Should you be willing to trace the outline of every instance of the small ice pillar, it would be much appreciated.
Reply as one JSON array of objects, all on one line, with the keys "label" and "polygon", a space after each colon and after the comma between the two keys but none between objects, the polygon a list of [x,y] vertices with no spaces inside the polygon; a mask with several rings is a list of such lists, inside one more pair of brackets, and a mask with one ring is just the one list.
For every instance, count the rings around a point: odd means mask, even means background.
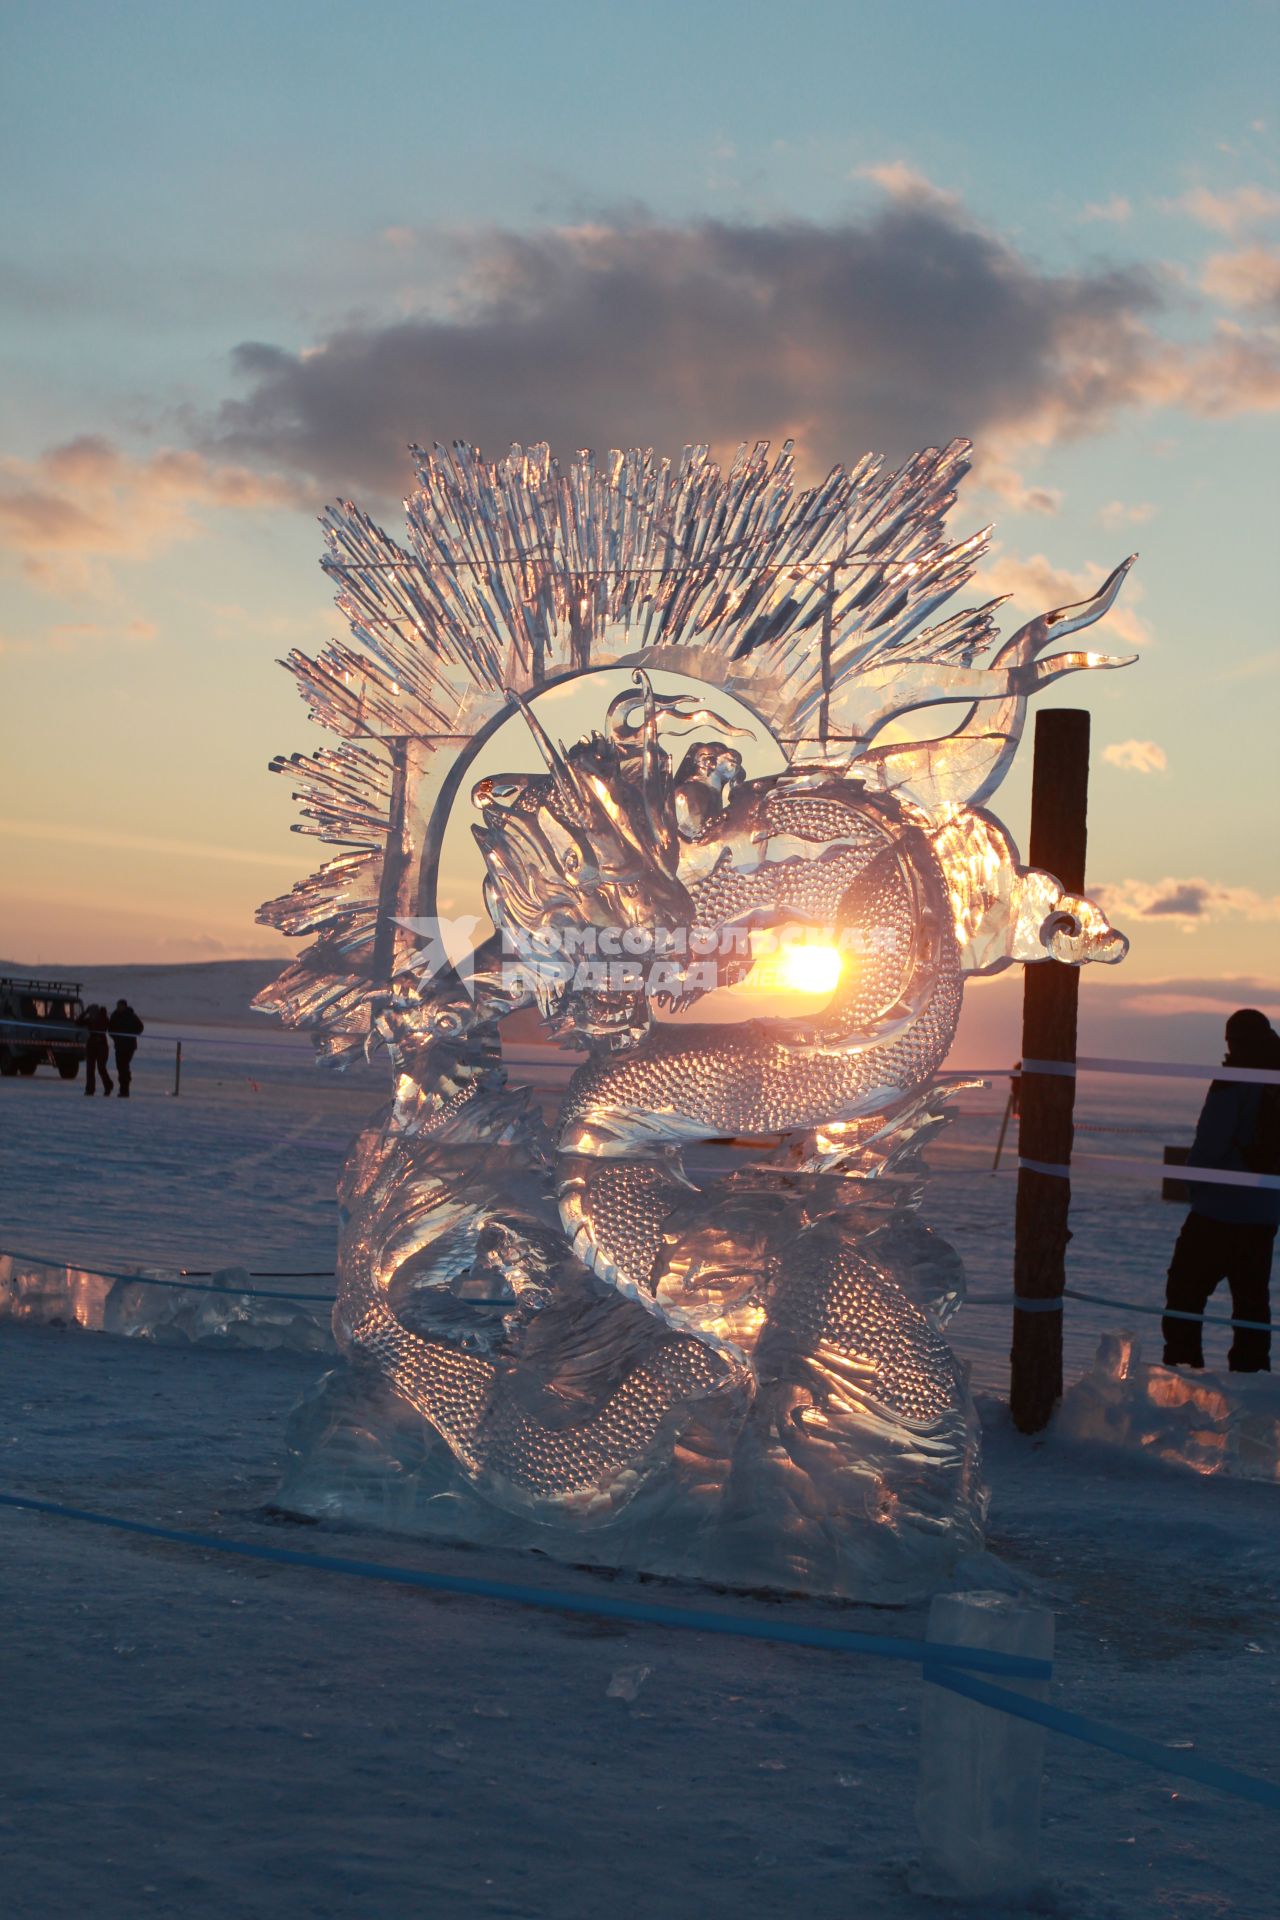
[{"label": "small ice pillar", "polygon": [[[916,1812],[922,1850],[919,1889],[942,1897],[1018,1899],[1031,1893],[1039,1874],[1041,1799],[1045,1729],[928,1682],[923,1697],[920,1766]],[[1004,1593],[980,1591],[937,1595],[931,1604],[926,1638],[933,1643],[968,1646],[1049,1661],[1053,1654],[1054,1618],[1051,1612]],[[980,1674],[1000,1686],[1040,1700],[1047,1699],[1049,1681]]]}]

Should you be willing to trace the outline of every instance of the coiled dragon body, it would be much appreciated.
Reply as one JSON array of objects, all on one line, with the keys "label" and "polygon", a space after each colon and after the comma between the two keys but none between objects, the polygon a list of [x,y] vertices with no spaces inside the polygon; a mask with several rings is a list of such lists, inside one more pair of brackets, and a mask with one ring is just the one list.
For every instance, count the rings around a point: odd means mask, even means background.
[{"label": "coiled dragon body", "polygon": [[[953,635],[923,655],[874,648],[857,746],[750,779],[728,738],[696,740],[676,766],[663,734],[701,724],[727,737],[744,731],[682,693],[660,693],[639,665],[594,732],[567,749],[551,741],[529,699],[504,690],[493,712],[522,711],[544,762],[541,772],[484,778],[473,790],[493,936],[468,979],[423,971],[402,943],[380,981],[295,969],[264,1002],[320,1029],[331,1054],[382,1040],[397,1066],[393,1105],[357,1147],[346,1176],[336,1328],[341,1346],[420,1423],[432,1464],[432,1516],[470,1502],[467,1533],[531,1538],[621,1561],[854,1594],[916,1591],[981,1530],[982,1498],[973,1407],[941,1326],[960,1293],[954,1255],[916,1220],[922,1141],[942,1117],[932,1082],[955,1036],[965,974],[1041,957],[1117,959],[1125,947],[1095,905],[1020,867],[1005,834],[980,803],[1006,763],[1031,691],[1098,655],[1036,660],[1047,638],[1099,617],[1124,570],[1091,601],[1031,623],[977,673]],[[743,976],[751,937],[797,923],[822,930],[841,954],[839,982],[818,1015],[727,1023],[685,1018],[702,994]],[[585,1052],[549,1128],[525,1095],[506,1088],[498,1034],[503,1017],[536,1005],[552,1033]],[[970,705],[956,733],[912,746],[870,746],[885,717],[941,698]],[[627,966],[584,974],[576,959],[590,934]],[[395,898],[383,862],[370,948]],[[649,657],[688,678],[690,649],[666,646]],[[880,580],[888,605],[913,596],[898,584],[886,554]],[[303,919],[296,897],[265,911],[279,926]],[[839,686],[826,620],[823,699]],[[896,528],[914,525],[890,486],[885,514]],[[714,634],[721,613],[703,602],[688,614]],[[729,1162],[721,1142],[746,1139],[757,1151]]]}]

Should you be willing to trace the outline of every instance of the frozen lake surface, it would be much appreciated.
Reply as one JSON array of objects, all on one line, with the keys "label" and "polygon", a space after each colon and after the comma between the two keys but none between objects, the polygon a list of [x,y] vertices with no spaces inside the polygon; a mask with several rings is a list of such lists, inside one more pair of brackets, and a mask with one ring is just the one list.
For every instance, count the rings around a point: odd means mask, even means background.
[{"label": "frozen lake surface", "polygon": [[[150,1912],[223,1920],[414,1914],[596,1918],[603,1905],[657,1919],[808,1915],[917,1920],[951,1911],[911,1890],[919,1674],[909,1666],[525,1611],[232,1560],[7,1510],[0,1513],[5,1629],[0,1885],[14,1920],[85,1911],[109,1920]],[[993,1495],[990,1542],[1011,1575],[1058,1612],[1057,1702],[1082,1713],[1274,1778],[1280,1698],[1280,1551],[1274,1486],[1216,1480],[1050,1435],[1030,1443],[1011,1432],[1004,1407],[1009,1307],[966,1307],[953,1328],[980,1390]],[[50,1076],[0,1083],[1,1248],[102,1268],[333,1269],[335,1177],[355,1131],[385,1096],[382,1075],[322,1076],[304,1044],[275,1034],[186,1029],[181,1098],[172,1099],[172,1047],[150,1029],[130,1104],[87,1099]],[[600,1578],[539,1561],[269,1519],[289,1408],[327,1363],[316,1357],[166,1347],[38,1327],[0,1325],[0,1488],[223,1536],[591,1591]],[[1043,1912],[1083,1920],[1275,1914],[1274,1815],[1073,1742],[1049,1740]],[[1194,1082],[1083,1081],[1081,1149],[1135,1156],[1138,1167],[1079,1166],[1071,1259],[1073,1284],[1157,1305],[1179,1212],[1158,1201],[1159,1145],[1188,1138],[1202,1089]],[[1004,1088],[964,1096],[961,1119],[934,1149],[928,1216],[964,1253],[974,1294],[1009,1293],[1013,1178],[988,1173]],[[922,1614],[715,1596],[717,1608],[913,1634]],[[1099,1333],[1130,1326],[1151,1344],[1159,1326],[1068,1303],[1068,1371],[1088,1365]],[[650,1582],[610,1581],[642,1598],[705,1606],[709,1597]]]},{"label": "frozen lake surface", "polygon": [[[332,1275],[337,1229],[335,1182],[354,1136],[388,1095],[386,1075],[377,1067],[339,1076],[317,1069],[306,1040],[269,1029],[165,1028],[152,1024],[139,1055],[131,1102],[91,1099],[44,1071],[32,1080],[0,1080],[0,1252],[13,1251],[100,1270],[248,1268]],[[1202,1082],[1093,1076],[1081,1078],[1068,1284],[1152,1306],[1162,1301],[1165,1269],[1181,1214],[1158,1199],[1161,1146],[1189,1143],[1203,1090]],[[1010,1297],[1017,1124],[1011,1127],[999,1175],[990,1172],[1007,1083],[959,1095],[957,1119],[931,1147],[925,1218],[958,1248],[975,1298]],[[1007,1389],[1008,1306],[973,1305],[951,1327],[956,1346],[973,1363],[976,1386],[1001,1393]],[[1073,1303],[1065,1319],[1068,1378],[1087,1369],[1102,1333],[1120,1325],[1112,1313]],[[528,1074],[549,1102],[570,1070],[571,1056],[518,1048],[512,1078],[525,1074],[521,1062],[538,1055]],[[184,1033],[181,1094],[172,1098],[174,1036]],[[1156,1320],[1134,1320],[1135,1330],[1158,1336]],[[1123,1157],[1126,1165],[1106,1166],[1092,1156]]]}]

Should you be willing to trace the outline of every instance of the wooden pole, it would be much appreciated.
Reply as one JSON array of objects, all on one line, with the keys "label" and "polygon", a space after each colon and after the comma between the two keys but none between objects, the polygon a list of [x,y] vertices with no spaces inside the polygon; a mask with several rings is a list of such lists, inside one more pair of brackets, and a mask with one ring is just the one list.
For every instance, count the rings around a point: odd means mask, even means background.
[{"label": "wooden pole", "polygon": [[[1062,1394],[1062,1301],[1069,1230],[1070,1181],[1059,1174],[1033,1171],[1024,1164],[1019,1168],[1016,1207],[1010,1403],[1015,1426],[1026,1434],[1043,1430]],[[1054,874],[1068,892],[1083,892],[1086,850],[1090,715],[1082,710],[1048,709],[1036,716],[1028,864]],[[1025,968],[1022,1043],[1023,1062],[1060,1062],[1073,1070],[1077,1051],[1078,970],[1048,959]],[[1073,1143],[1075,1073],[1045,1074],[1024,1070],[1019,1127],[1019,1160],[1069,1169]]]},{"label": "wooden pole", "polygon": [[174,1083],[171,1094],[175,1097],[180,1096],[182,1057],[182,1043],[180,1039],[175,1042],[175,1060]]}]

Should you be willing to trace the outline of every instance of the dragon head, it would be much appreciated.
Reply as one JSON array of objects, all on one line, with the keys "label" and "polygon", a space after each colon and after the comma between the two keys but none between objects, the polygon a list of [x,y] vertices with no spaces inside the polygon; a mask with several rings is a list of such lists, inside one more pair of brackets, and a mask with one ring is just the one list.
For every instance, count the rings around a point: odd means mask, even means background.
[{"label": "dragon head", "polygon": [[[671,934],[692,926],[692,900],[677,871],[681,844],[671,763],[657,736],[659,702],[643,673],[636,673],[641,691],[620,696],[607,711],[608,734],[594,732],[568,747],[552,742],[528,704],[513,694],[546,763],[546,772],[489,777],[477,784],[472,797],[484,820],[472,829],[486,864],[485,899],[495,926],[514,940],[544,1009],[556,1024],[615,1030],[618,1015],[602,1019],[606,985],[622,997],[628,1030],[637,1023],[648,967],[657,954],[669,951]],[[629,726],[630,709],[643,705],[641,725]],[[607,982],[592,973],[592,962],[610,970]]]}]

